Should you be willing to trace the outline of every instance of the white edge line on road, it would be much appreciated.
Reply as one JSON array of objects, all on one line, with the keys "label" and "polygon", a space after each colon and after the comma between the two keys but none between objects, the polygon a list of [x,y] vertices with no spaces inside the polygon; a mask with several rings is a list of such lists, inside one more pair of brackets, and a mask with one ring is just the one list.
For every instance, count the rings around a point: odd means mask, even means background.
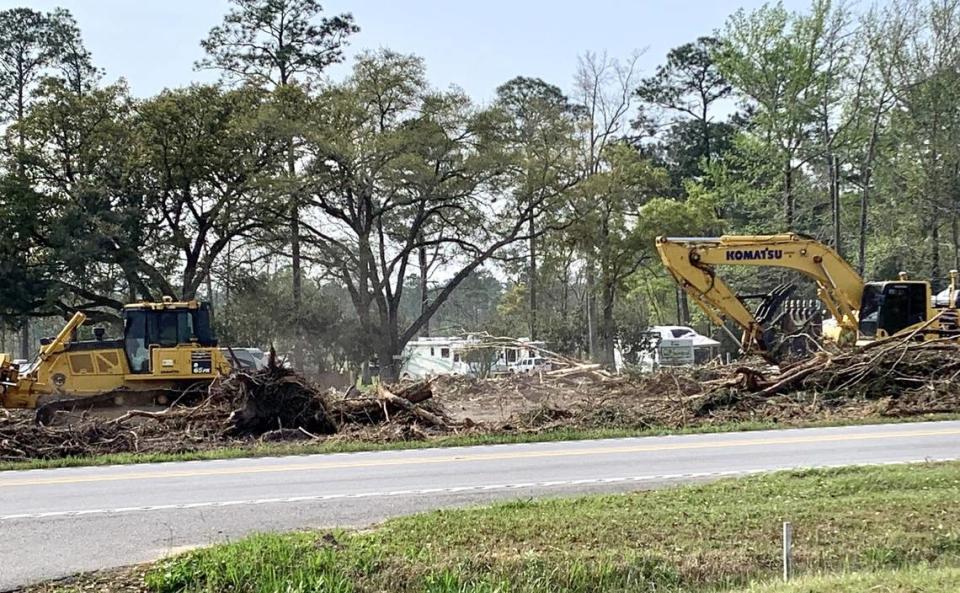
[{"label": "white edge line on road", "polygon": [[[849,467],[849,463],[777,468],[765,468],[677,474],[663,474],[639,476],[547,481],[526,483],[498,484],[374,492],[258,499],[202,502],[102,509],[90,509],[0,515],[0,522],[50,518],[124,514],[173,510],[188,510],[192,509],[319,502],[346,499],[381,498],[404,496],[417,496],[437,494],[452,494],[536,488],[611,484],[629,482],[647,482],[754,475],[782,471],[800,471],[812,469],[827,469]],[[915,460],[854,464],[857,467],[886,466],[951,461],[955,458],[927,458]]]}]

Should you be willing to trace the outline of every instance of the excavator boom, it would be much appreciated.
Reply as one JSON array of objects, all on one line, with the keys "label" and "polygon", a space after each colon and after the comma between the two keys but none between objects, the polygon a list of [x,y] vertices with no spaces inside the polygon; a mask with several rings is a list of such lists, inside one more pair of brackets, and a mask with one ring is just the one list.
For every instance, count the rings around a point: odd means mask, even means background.
[{"label": "excavator boom", "polygon": [[658,252],[665,266],[681,287],[700,307],[713,322],[722,326],[725,319],[731,319],[744,330],[743,343],[746,350],[755,345],[765,350],[760,323],[736,294],[716,273],[715,266],[730,265],[784,268],[797,271],[816,282],[818,296],[837,322],[841,333],[841,341],[856,340],[857,316],[865,284],[859,274],[831,248],[811,238],[790,233],[777,235],[732,235],[717,237],[659,237],[656,242]]}]

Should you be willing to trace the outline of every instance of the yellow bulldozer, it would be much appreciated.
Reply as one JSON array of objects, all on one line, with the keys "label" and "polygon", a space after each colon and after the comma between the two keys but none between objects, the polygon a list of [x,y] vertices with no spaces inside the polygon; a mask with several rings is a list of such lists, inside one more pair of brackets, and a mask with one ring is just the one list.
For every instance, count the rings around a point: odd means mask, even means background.
[{"label": "yellow bulldozer", "polygon": [[810,237],[792,233],[774,235],[730,235],[718,237],[658,237],[656,247],[664,265],[679,285],[714,323],[725,329],[725,320],[734,321],[742,330],[741,344],[745,351],[769,352],[770,342],[765,326],[779,296],[771,293],[756,311],[751,311],[740,296],[720,277],[718,269],[727,266],[774,267],[797,271],[816,283],[818,297],[831,317],[824,324],[823,338],[841,345],[861,344],[890,337],[909,335],[926,340],[948,337],[960,337],[958,318],[958,272],[953,270],[949,287],[934,295],[929,281],[911,280],[902,272],[897,280],[867,282],[832,248]]},{"label": "yellow bulldozer", "polygon": [[126,305],[122,311],[123,337],[108,339],[103,328],[94,328],[94,339],[80,340],[76,338],[87,317],[78,311],[54,338],[42,340],[38,354],[30,363],[16,364],[8,354],[0,354],[0,406],[7,408],[35,408],[41,421],[49,419],[56,410],[80,407],[166,405],[192,390],[205,389],[215,378],[229,373],[232,367],[218,344],[211,325],[211,309],[208,304],[195,301],[178,302],[166,296],[161,302],[143,302]]}]

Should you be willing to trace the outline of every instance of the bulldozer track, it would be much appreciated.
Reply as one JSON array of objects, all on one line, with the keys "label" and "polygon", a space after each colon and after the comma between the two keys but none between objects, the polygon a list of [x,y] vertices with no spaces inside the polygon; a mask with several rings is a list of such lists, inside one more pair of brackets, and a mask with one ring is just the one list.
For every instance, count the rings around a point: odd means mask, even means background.
[{"label": "bulldozer track", "polygon": [[196,382],[184,388],[158,388],[142,390],[118,389],[96,395],[75,397],[65,396],[44,396],[38,402],[35,414],[36,423],[47,425],[56,422],[58,412],[82,413],[103,409],[131,409],[141,407],[167,407],[179,403],[186,397],[204,393],[210,382]]}]

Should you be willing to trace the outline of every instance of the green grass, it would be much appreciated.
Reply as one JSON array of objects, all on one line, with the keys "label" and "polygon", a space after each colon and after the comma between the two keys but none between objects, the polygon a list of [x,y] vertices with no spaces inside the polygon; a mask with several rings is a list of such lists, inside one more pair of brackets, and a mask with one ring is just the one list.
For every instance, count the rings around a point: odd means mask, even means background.
[{"label": "green grass", "polygon": [[960,569],[952,568],[933,568],[921,565],[907,569],[846,574],[807,578],[788,583],[757,585],[744,589],[741,593],[955,593],[960,591]]},{"label": "green grass", "polygon": [[[870,572],[906,569],[923,565],[937,571],[908,570],[896,574],[905,582],[955,583],[960,562],[960,462],[916,465],[792,472],[655,491],[568,499],[524,500],[480,508],[436,512],[392,520],[371,531],[259,535],[226,545],[195,551],[157,564],[146,575],[147,588],[158,593],[205,592],[262,593],[319,591],[353,593],[381,591],[443,593],[497,593],[704,592],[809,593],[823,591],[865,591],[856,584],[885,578]],[[780,527],[788,519],[795,527],[795,565],[799,576],[859,572],[864,575],[839,577],[848,589],[830,589],[831,578],[818,578],[788,587],[750,585],[774,580],[779,573]],[[939,589],[890,589],[931,593]]]},{"label": "green grass", "polygon": [[0,461],[0,471],[59,468],[68,467],[116,465],[278,456],[341,453],[411,449],[460,447],[481,445],[604,439],[675,434],[696,434],[726,432],[740,432],[786,428],[817,427],[915,422],[938,420],[960,420],[960,414],[938,414],[905,418],[888,418],[872,417],[855,420],[836,420],[784,425],[773,422],[743,422],[700,426],[685,428],[658,428],[636,429],[619,428],[601,429],[561,429],[532,433],[497,433],[438,437],[420,441],[400,441],[384,442],[331,440],[314,442],[276,443],[252,443],[247,446],[230,446],[199,451],[170,453],[123,453],[94,456],[18,461]]}]

